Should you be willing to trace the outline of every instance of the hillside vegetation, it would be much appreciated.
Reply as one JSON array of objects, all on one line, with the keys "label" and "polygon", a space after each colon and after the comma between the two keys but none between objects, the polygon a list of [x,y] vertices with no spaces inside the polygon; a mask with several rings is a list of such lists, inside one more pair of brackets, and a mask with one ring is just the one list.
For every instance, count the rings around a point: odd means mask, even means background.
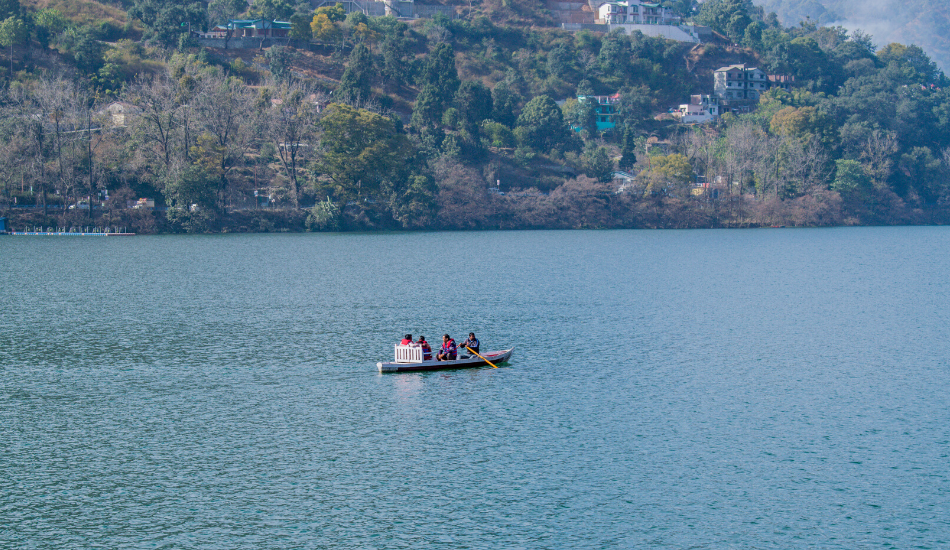
[{"label": "hillside vegetation", "polygon": [[785,25],[795,25],[805,20],[825,25],[842,25],[852,29],[862,29],[873,36],[878,43],[883,44],[894,42],[917,45],[927,52],[942,69],[950,68],[950,4],[942,0],[883,0],[871,3],[854,0],[760,0],[755,3],[767,11],[775,11]]},{"label": "hillside vegetation", "polygon": [[[947,79],[920,47],[892,44],[877,49],[867,35],[807,24],[784,28],[776,16],[738,0],[676,3],[682,15],[713,28],[720,38],[699,46],[635,34],[562,31],[534,3],[506,0],[459,5],[461,16],[408,21],[272,1],[195,3],[140,0],[123,4],[5,3],[0,32],[4,58],[0,209],[18,226],[120,225],[139,232],[455,228],[687,227],[947,222],[950,203],[950,91]],[[684,126],[663,113],[695,93],[711,93],[713,69],[741,61],[796,79],[793,91],[771,90],[748,114],[728,114],[707,126]],[[204,48],[188,33],[236,16],[289,19],[294,45],[245,50]],[[573,98],[590,94],[617,95],[616,129],[598,133],[593,105]],[[129,207],[137,198],[154,199],[157,211]],[[613,174],[617,168],[635,176],[620,187]]]}]

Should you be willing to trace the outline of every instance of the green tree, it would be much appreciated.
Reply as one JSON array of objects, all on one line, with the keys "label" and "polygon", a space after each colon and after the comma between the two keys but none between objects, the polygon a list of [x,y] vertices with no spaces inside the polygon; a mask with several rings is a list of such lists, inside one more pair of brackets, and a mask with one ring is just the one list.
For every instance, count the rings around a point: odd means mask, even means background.
[{"label": "green tree", "polygon": [[488,138],[493,147],[504,148],[509,148],[515,145],[514,135],[509,127],[494,121],[484,121],[482,125],[482,134]]},{"label": "green tree", "polygon": [[344,101],[354,101],[367,100],[372,96],[371,87],[373,76],[373,59],[369,49],[365,44],[359,42],[350,55],[346,69],[343,74],[337,92]]},{"label": "green tree", "polygon": [[6,47],[10,47],[10,70],[12,76],[13,70],[13,45],[23,43],[28,38],[28,30],[22,20],[19,17],[11,16],[0,22],[0,46]]},{"label": "green tree", "polygon": [[909,71],[909,76],[919,83],[933,83],[940,82],[943,78],[943,74],[936,65],[919,46],[913,45],[907,46],[892,42],[877,53],[877,57],[886,64],[892,63]]},{"label": "green tree", "polygon": [[473,134],[478,134],[478,125],[484,120],[490,118],[492,109],[492,93],[480,81],[470,80],[461,84],[455,96],[454,103],[459,112],[466,131]]},{"label": "green tree", "polygon": [[10,17],[20,17],[22,14],[22,7],[19,0],[0,0],[0,20],[4,20]]},{"label": "green tree", "polygon": [[604,39],[598,57],[598,62],[601,72],[606,75],[622,79],[629,73],[629,69],[631,58],[631,51],[629,45],[629,37],[625,35],[621,29],[610,32]]},{"label": "green tree", "polygon": [[571,126],[579,130],[585,130],[591,138],[597,136],[597,115],[593,99],[578,99],[568,98],[562,109],[564,113],[565,119]]},{"label": "green tree", "polygon": [[244,0],[212,0],[208,4],[207,10],[209,23],[213,25],[219,24],[224,25],[241,13],[247,10],[249,4]]},{"label": "green tree", "polygon": [[575,69],[576,59],[576,53],[571,45],[566,43],[561,43],[554,47],[548,54],[548,72],[552,75],[558,78],[565,78]]},{"label": "green tree", "polygon": [[441,108],[447,106],[452,100],[459,87],[460,83],[455,63],[455,53],[453,47],[444,42],[439,44],[428,56],[420,76],[420,86],[431,85],[435,87]]},{"label": "green tree", "polygon": [[645,86],[632,87],[621,89],[619,101],[615,107],[617,113],[616,118],[619,125],[635,129],[643,126],[653,116],[655,105],[649,88]]},{"label": "green tree", "polygon": [[295,9],[295,5],[285,0],[254,0],[247,13],[254,18],[287,21],[294,13]]},{"label": "green tree", "polygon": [[898,163],[898,173],[903,187],[909,191],[909,195],[916,193],[925,204],[933,205],[950,199],[950,183],[947,171],[944,165],[933,153],[929,147],[914,147],[908,153],[902,154]]},{"label": "green tree", "polygon": [[398,37],[388,35],[381,45],[382,55],[382,65],[380,68],[382,74],[385,78],[384,82],[393,84],[397,86],[402,86],[408,82],[411,74],[412,64],[412,54],[409,50],[405,41]]},{"label": "green tree", "polygon": [[584,155],[585,173],[590,177],[595,178],[602,183],[606,183],[611,181],[613,177],[614,164],[606,147],[592,146],[587,148]]},{"label": "green tree", "polygon": [[300,13],[294,13],[290,19],[291,29],[289,34],[291,39],[300,40],[305,40],[310,41],[313,37],[313,32],[311,27],[312,15]]},{"label": "green tree", "polygon": [[670,194],[680,194],[689,185],[692,180],[693,169],[687,158],[681,154],[673,154],[666,156],[651,157],[651,168],[648,175],[648,183],[645,191],[647,195]]},{"label": "green tree", "polygon": [[355,108],[344,104],[333,103],[329,106],[320,122],[322,133],[320,143],[322,155],[313,167],[318,173],[329,181],[331,187],[343,205],[350,201],[361,202],[365,199],[377,196],[383,184],[392,181],[406,165],[414,150],[406,135],[397,132],[392,120],[367,110]]},{"label": "green tree", "polygon": [[44,9],[37,12],[34,16],[35,29],[37,40],[43,48],[49,47],[51,40],[66,29],[68,22],[59,10],[53,9]]},{"label": "green tree", "polygon": [[128,15],[139,20],[147,30],[148,37],[156,40],[167,46],[172,46],[176,44],[183,29],[190,25],[199,28],[205,22],[207,15],[207,8],[203,2],[190,0],[134,0],[133,6],[128,10]]},{"label": "green tree", "polygon": [[695,21],[700,24],[709,26],[736,42],[741,41],[745,36],[746,27],[752,22],[749,13],[753,8],[749,0],[708,0],[702,4],[699,13],[695,16]]},{"label": "green tree", "polygon": [[424,87],[419,94],[416,99],[411,119],[411,124],[418,132],[428,127],[437,126],[441,119],[442,108],[438,89],[433,85],[429,84]]},{"label": "green tree", "polygon": [[826,147],[835,147],[839,141],[836,127],[832,118],[814,107],[807,106],[798,108],[792,107],[786,107],[775,113],[770,122],[769,127],[771,133],[782,136],[791,137],[806,141],[814,136]]},{"label": "green tree", "polygon": [[538,151],[547,153],[553,149],[559,148],[563,150],[569,145],[570,130],[564,120],[562,112],[553,99],[545,95],[540,95],[528,102],[518,119],[516,133],[523,144]]},{"label": "green tree", "polygon": [[340,23],[346,20],[346,13],[342,4],[337,3],[337,4],[323,6],[315,10],[314,15],[323,15],[330,21],[334,23]]},{"label": "green tree", "polygon": [[329,10],[321,12],[324,8],[319,8],[315,13],[310,24],[312,34],[313,38],[325,43],[334,43],[343,36],[337,23],[333,18],[337,12]]},{"label": "green tree", "polygon": [[861,201],[870,193],[873,188],[870,178],[860,163],[854,160],[846,159],[839,159],[835,161],[836,167],[836,173],[835,178],[831,185],[832,190],[837,191],[845,199]]},{"label": "green tree", "polygon": [[517,120],[520,97],[506,84],[503,82],[497,85],[492,91],[492,99],[493,101],[491,118],[497,122],[503,124],[509,128],[513,128]]},{"label": "green tree", "polygon": [[291,68],[298,55],[296,51],[290,48],[282,46],[273,46],[266,51],[264,56],[268,63],[268,67],[277,82],[285,82],[291,77]]},{"label": "green tree", "polygon": [[390,193],[389,207],[393,217],[397,221],[405,228],[426,227],[432,223],[438,210],[436,200],[438,188],[431,176],[425,175],[415,175],[408,178],[405,185],[395,186]]},{"label": "green tree", "polygon": [[630,170],[636,164],[637,160],[635,153],[635,144],[633,131],[628,127],[624,129],[621,148],[621,157],[618,163],[618,167],[622,170]]},{"label": "green tree", "polygon": [[197,205],[197,209],[213,209],[215,204],[218,175],[214,172],[209,173],[203,165],[189,165],[181,172],[173,175],[167,180],[163,190],[165,196],[166,204],[178,209],[191,210],[191,205]]},{"label": "green tree", "polygon": [[88,74],[96,73],[104,65],[104,54],[105,46],[97,39],[92,30],[87,27],[71,27],[64,32],[59,42],[62,47],[71,54],[78,68]]}]

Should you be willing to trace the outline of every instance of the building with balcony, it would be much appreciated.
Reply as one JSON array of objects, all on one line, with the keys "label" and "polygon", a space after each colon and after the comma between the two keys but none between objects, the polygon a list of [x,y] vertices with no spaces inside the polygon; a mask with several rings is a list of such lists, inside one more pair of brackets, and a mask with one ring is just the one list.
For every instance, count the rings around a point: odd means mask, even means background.
[{"label": "building with balcony", "polygon": [[616,119],[620,98],[619,93],[608,96],[596,96],[592,95],[582,96],[578,96],[578,101],[584,103],[593,102],[596,115],[596,125],[599,132],[614,128],[616,125]]},{"label": "building with balcony", "polygon": [[641,2],[640,0],[621,0],[621,1],[603,3],[598,9],[598,16],[602,22],[609,25],[620,24],[665,25],[671,25],[678,22],[678,18],[673,15],[672,10],[663,7],[658,3]]},{"label": "building with balcony", "polygon": [[757,101],[760,95],[770,88],[770,80],[764,71],[753,67],[747,67],[744,63],[720,68],[714,72],[714,92],[717,97],[727,102],[732,101],[748,100]]}]

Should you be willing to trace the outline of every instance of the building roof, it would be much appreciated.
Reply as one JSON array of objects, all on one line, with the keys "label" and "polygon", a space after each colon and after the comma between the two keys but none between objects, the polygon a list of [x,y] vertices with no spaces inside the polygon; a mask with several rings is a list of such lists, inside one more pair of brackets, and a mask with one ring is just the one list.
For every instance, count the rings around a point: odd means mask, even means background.
[{"label": "building roof", "polygon": [[714,72],[727,72],[731,70],[750,71],[754,71],[761,70],[756,67],[748,67],[744,64],[736,64],[725,66],[715,70]]},{"label": "building roof", "polygon": [[290,29],[290,22],[262,19],[255,20],[230,20],[226,28],[235,29],[248,29],[252,28],[259,29]]}]

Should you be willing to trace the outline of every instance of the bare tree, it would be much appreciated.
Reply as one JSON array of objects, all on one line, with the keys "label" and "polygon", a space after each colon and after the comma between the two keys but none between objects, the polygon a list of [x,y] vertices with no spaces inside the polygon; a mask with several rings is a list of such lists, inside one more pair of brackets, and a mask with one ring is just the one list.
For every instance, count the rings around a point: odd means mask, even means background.
[{"label": "bare tree", "polygon": [[76,199],[80,184],[88,183],[91,188],[93,184],[92,175],[93,166],[91,151],[92,116],[89,110],[93,108],[91,95],[77,84],[57,76],[51,76],[40,79],[33,95],[33,106],[35,114],[48,130],[44,130],[44,141],[49,138],[54,160],[54,168],[51,174],[56,184],[56,189],[62,193],[64,197]]},{"label": "bare tree", "polygon": [[729,126],[725,134],[725,138],[727,143],[726,164],[730,176],[738,181],[739,185],[738,194],[742,195],[744,182],[751,178],[753,167],[757,157],[761,153],[759,145],[765,134],[759,126],[753,122],[747,121],[743,121]]},{"label": "bare tree", "polygon": [[260,117],[264,115],[262,110],[257,108],[250,90],[240,80],[218,73],[203,75],[197,86],[192,104],[196,127],[200,135],[196,136],[195,148],[202,157],[191,161],[214,167],[220,182],[217,190],[219,201],[228,185],[230,172],[245,160],[245,155],[260,136],[258,132]]},{"label": "bare tree", "polygon": [[143,111],[135,119],[133,130],[135,136],[142,145],[141,153],[156,172],[168,173],[171,169],[176,153],[186,155],[187,147],[184,142],[184,116],[182,112],[185,108],[181,103],[178,83],[165,74],[137,79],[126,95],[127,100]]},{"label": "bare tree", "polygon": [[685,134],[681,139],[679,146],[693,167],[695,173],[703,176],[708,183],[710,174],[715,168],[716,147],[718,136],[714,130],[708,127],[700,126]]},{"label": "bare tree", "polygon": [[791,194],[802,195],[811,193],[826,184],[829,175],[825,167],[827,160],[827,155],[821,143],[814,135],[810,139],[804,140],[791,137],[785,138],[785,179],[789,182]]},{"label": "bare tree", "polygon": [[885,131],[875,129],[867,138],[860,153],[860,158],[864,161],[863,166],[871,177],[875,187],[879,189],[886,186],[887,179],[893,174],[894,166],[892,155],[896,153],[898,149],[897,136],[895,132]]},{"label": "bare tree", "polygon": [[780,164],[777,152],[779,147],[780,138],[763,134],[757,144],[752,164],[752,168],[755,178],[757,195],[764,197],[777,196]]},{"label": "bare tree", "polygon": [[262,122],[262,128],[275,147],[283,169],[293,187],[292,192],[295,207],[299,207],[300,184],[298,178],[299,168],[315,148],[315,133],[318,105],[325,103],[324,93],[316,93],[309,87],[300,83],[291,83],[283,86],[278,90],[271,110]]}]

